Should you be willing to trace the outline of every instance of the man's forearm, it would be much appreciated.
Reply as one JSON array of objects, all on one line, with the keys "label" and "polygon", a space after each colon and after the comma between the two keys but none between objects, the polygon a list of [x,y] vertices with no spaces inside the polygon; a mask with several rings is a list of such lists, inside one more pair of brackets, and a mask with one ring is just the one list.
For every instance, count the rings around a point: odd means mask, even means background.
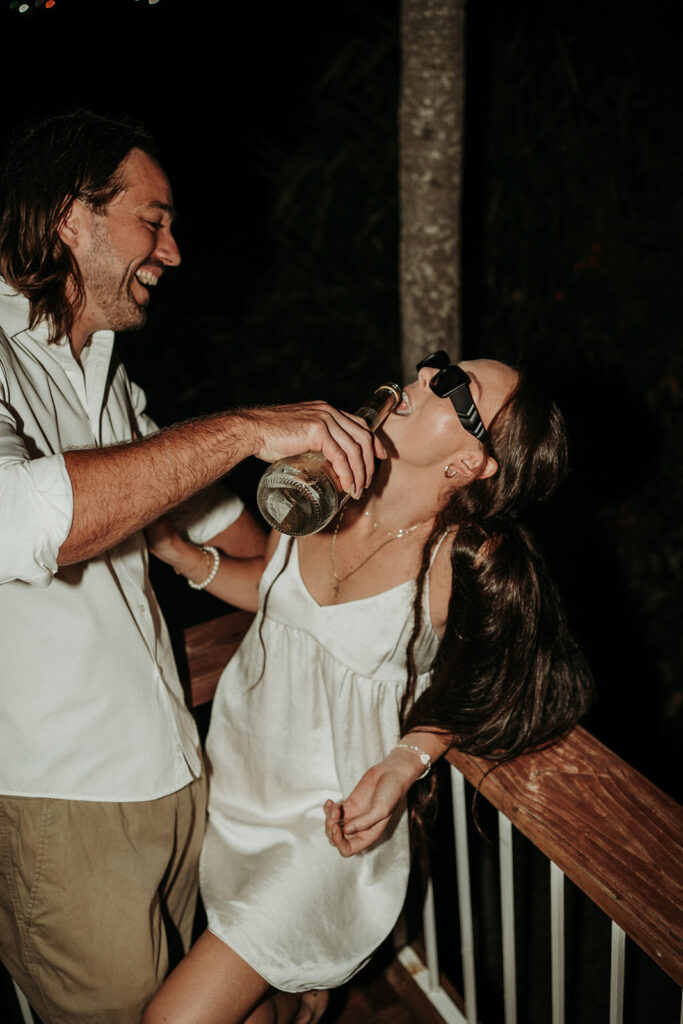
[{"label": "man's forearm", "polygon": [[174,426],[141,441],[106,448],[65,452],[64,457],[72,486],[74,506],[72,528],[59,553],[58,564],[71,564],[98,555],[145,526],[225,474],[241,460],[254,453],[255,433],[249,420],[237,414],[225,414]]},{"label": "man's forearm", "polygon": [[73,519],[71,529],[59,552],[58,564],[67,565],[94,557],[144,527],[219,478],[251,454],[269,461],[308,450],[322,451],[330,461],[344,489],[359,494],[372,478],[375,456],[387,456],[381,442],[370,434],[367,425],[319,401],[223,414],[174,426],[144,440],[107,448],[64,452],[64,457],[73,492]]}]

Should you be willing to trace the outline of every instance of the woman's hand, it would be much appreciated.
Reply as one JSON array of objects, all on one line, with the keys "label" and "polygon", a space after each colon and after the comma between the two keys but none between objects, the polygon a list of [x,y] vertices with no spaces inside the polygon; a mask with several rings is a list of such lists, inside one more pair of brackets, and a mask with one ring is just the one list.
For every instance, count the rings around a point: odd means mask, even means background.
[{"label": "woman's hand", "polygon": [[349,857],[369,847],[382,836],[390,822],[394,812],[412,784],[422,772],[423,766],[417,757],[410,751],[395,748],[383,761],[369,769],[362,777],[348,797],[340,804],[328,799],[324,806],[326,834],[331,845],[335,846],[343,857]]},{"label": "woman's hand", "polygon": [[177,559],[176,540],[180,538],[171,521],[168,517],[164,516],[151,523],[145,530],[148,546],[151,553],[164,562],[173,565]]},{"label": "woman's hand", "polygon": [[223,552],[223,546],[228,539],[231,546],[238,547],[242,542],[248,551],[258,550],[263,547],[260,532],[254,532],[247,522],[245,529],[245,513],[229,528],[210,540],[208,544],[217,549],[220,555],[216,573],[211,575],[211,582],[206,586],[207,577],[211,573],[214,559],[203,547],[186,540],[180,535],[168,517],[159,518],[147,528],[146,532],[149,549],[156,557],[170,565],[192,583],[201,584],[201,588],[230,604],[248,611],[256,612],[259,605],[259,584],[265,563],[263,554],[252,554],[245,557],[228,557]]},{"label": "woman's hand", "polygon": [[208,571],[206,555],[200,547],[187,541],[178,533],[169,517],[161,517],[145,529],[149,549],[154,556],[170,565],[178,572],[190,578],[196,577],[197,581],[206,577]]}]

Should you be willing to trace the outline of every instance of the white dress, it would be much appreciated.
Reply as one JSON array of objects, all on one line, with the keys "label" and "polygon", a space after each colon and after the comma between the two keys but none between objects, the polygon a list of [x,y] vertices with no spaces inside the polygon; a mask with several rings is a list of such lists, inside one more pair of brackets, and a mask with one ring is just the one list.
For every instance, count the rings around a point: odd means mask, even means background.
[{"label": "white dress", "polygon": [[[377,596],[328,607],[320,607],[302,583],[295,544],[287,567],[272,587],[264,618],[261,611],[221,678],[214,703],[207,745],[210,782],[209,821],[200,866],[201,890],[210,929],[276,988],[292,992],[339,986],[361,968],[394,926],[404,900],[410,861],[407,814],[403,807],[383,838],[363,853],[344,859],[325,837],[323,804],[329,797],[337,801],[348,795],[365,771],[385,757],[399,739],[399,708],[406,681],[406,646],[412,631],[415,582],[409,581]],[[420,688],[424,687],[438,643],[430,623],[425,586],[425,627],[415,649]],[[282,538],[261,582],[261,601],[285,561],[287,538]],[[266,660],[258,634],[261,623]]]}]

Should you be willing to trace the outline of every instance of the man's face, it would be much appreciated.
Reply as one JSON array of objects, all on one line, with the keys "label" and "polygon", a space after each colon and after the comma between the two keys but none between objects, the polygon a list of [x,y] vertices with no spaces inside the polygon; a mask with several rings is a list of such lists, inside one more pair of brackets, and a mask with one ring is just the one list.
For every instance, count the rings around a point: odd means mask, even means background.
[{"label": "man's face", "polygon": [[138,330],[146,321],[150,289],[155,286],[167,267],[178,265],[181,258],[171,230],[174,213],[171,189],[164,172],[152,158],[140,150],[134,149],[126,156],[122,166],[127,187],[117,195],[101,214],[90,210],[82,211],[86,228],[81,234],[80,244],[74,251],[83,279],[86,302],[80,318],[88,332],[105,328],[116,331]]}]

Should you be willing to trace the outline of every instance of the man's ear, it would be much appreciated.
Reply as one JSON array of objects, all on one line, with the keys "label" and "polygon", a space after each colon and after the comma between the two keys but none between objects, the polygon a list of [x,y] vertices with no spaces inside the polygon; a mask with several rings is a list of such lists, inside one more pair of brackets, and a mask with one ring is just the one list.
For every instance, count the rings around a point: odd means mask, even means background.
[{"label": "man's ear", "polygon": [[82,249],[89,237],[90,231],[90,222],[91,214],[87,207],[80,200],[75,199],[63,216],[58,229],[61,240],[75,253]]}]

